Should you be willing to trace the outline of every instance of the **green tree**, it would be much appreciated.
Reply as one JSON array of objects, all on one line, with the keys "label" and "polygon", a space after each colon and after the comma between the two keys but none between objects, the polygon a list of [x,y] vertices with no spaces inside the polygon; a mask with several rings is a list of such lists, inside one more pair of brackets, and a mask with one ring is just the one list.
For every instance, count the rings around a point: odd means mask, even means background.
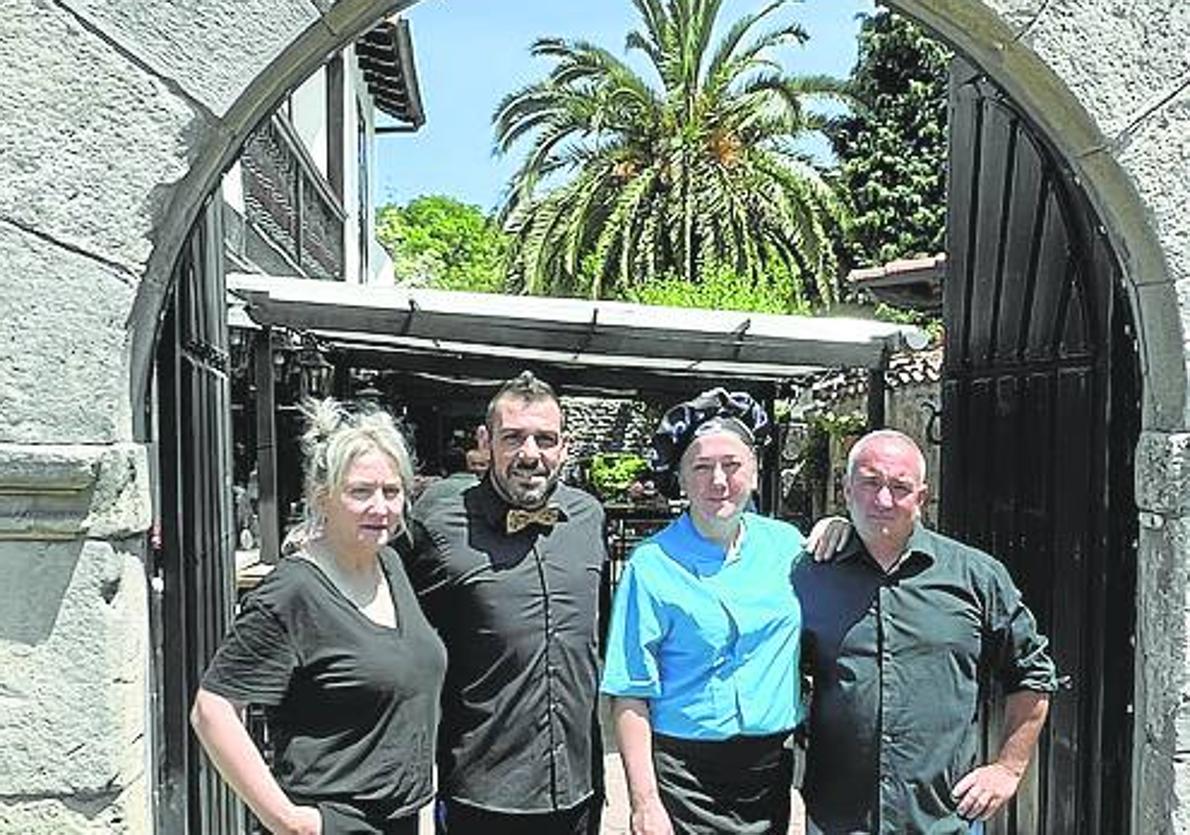
[{"label": "green tree", "polygon": [[834,120],[828,130],[839,164],[836,185],[842,201],[848,206],[845,240],[846,260],[857,266],[877,265],[899,258],[934,254],[943,251],[946,207],[945,199],[947,83],[951,52],[910,20],[883,8],[864,18],[859,36],[858,59],[847,84],[855,101],[849,114]]},{"label": "green tree", "polygon": [[479,208],[442,195],[417,197],[404,206],[390,204],[380,207],[376,213],[377,238],[393,258],[396,277],[400,281],[413,282],[436,288],[485,292],[502,292],[505,288],[505,253],[508,239],[493,219],[485,215]]},{"label": "green tree", "polygon": [[794,275],[779,266],[764,275],[749,279],[721,265],[705,272],[700,281],[693,283],[671,274],[655,277],[627,288],[624,295],[627,301],[653,305],[709,309],[748,311],[779,314],[810,314],[810,307],[801,296],[801,288]]},{"label": "green tree", "polygon": [[838,209],[832,191],[794,142],[823,124],[807,105],[813,97],[838,95],[840,82],[831,78],[785,74],[773,54],[782,45],[804,45],[808,35],[797,23],[776,21],[787,0],[776,0],[724,27],[720,39],[711,37],[723,0],[633,0],[642,26],[627,35],[626,48],[645,57],[651,82],[602,47],[585,41],[543,37],[533,44],[532,53],[554,62],[548,77],[506,96],[493,116],[498,153],[527,142],[528,151],[511,181],[501,216],[511,234],[510,275],[519,286],[531,292],[619,297],[632,284],[670,274],[692,283],[725,266],[754,281],[772,264],[780,264],[806,287],[805,295],[827,304],[836,296],[836,266],[828,230]]}]

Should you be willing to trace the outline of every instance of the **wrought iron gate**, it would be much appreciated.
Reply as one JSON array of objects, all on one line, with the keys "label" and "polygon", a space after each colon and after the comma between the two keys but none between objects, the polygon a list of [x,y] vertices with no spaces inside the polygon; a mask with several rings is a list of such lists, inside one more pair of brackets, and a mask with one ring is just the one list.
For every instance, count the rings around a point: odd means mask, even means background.
[{"label": "wrought iron gate", "polygon": [[[1013,807],[990,828],[991,833],[1125,835],[1129,827],[1136,535],[1132,456],[1139,430],[1138,377],[1134,337],[1117,264],[1084,196],[1020,113],[971,68],[959,62],[952,68],[947,279],[944,286],[945,345],[941,525],[950,534],[987,549],[1005,562],[1050,639],[1061,673],[1070,677],[1070,687],[1055,697],[1037,762]],[[999,717],[989,713],[987,744],[999,746]]]},{"label": "wrought iron gate", "polygon": [[156,437],[158,446],[159,490],[152,584],[154,589],[156,830],[169,835],[229,835],[242,832],[244,811],[202,754],[188,724],[188,711],[204,667],[225,631],[234,605],[234,531],[231,502],[231,444],[226,307],[218,194],[197,221],[175,269],[173,299],[167,311],[159,338],[155,370]]}]

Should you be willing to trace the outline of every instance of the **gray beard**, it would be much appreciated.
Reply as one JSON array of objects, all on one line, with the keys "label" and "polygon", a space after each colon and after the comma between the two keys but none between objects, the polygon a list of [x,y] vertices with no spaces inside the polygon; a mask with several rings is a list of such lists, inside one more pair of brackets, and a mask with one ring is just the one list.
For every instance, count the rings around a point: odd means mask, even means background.
[{"label": "gray beard", "polygon": [[557,486],[558,474],[549,477],[542,487],[534,489],[521,487],[508,482],[503,474],[497,474],[494,470],[491,474],[491,480],[496,491],[513,507],[528,509],[535,509],[544,505]]}]

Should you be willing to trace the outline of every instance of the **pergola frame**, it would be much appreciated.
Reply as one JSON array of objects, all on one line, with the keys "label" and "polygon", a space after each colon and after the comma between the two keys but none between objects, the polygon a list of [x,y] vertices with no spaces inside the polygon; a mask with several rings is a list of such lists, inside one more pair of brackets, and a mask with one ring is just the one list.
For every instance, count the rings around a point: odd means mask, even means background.
[{"label": "pergola frame", "polygon": [[[245,274],[228,275],[231,326],[264,330],[254,362],[258,396],[256,418],[262,560],[272,562],[278,557],[273,332],[276,328],[303,333],[337,356],[340,366],[397,370],[450,386],[493,387],[523,366],[541,370],[561,394],[682,395],[701,387],[746,382],[763,387],[768,406],[784,382],[822,368],[863,368],[869,371],[869,425],[883,425],[884,373],[891,352],[925,347],[925,334],[913,327],[853,318],[812,317],[661,307],[615,302],[455,292],[401,287],[378,287]],[[777,467],[768,466],[768,472],[778,478]]]}]

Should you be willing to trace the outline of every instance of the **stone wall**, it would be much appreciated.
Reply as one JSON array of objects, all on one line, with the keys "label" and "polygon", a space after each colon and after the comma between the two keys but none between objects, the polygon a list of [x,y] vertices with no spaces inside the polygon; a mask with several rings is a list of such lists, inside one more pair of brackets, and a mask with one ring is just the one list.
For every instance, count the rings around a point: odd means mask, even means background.
[{"label": "stone wall", "polygon": [[1136,746],[1132,783],[1140,796],[1133,832],[1190,832],[1190,690],[1185,659],[1190,628],[1190,463],[1190,434],[1146,432],[1141,437],[1136,456],[1138,506],[1142,509],[1140,516],[1137,587]]},{"label": "stone wall", "polygon": [[567,426],[569,460],[575,464],[599,452],[631,452],[643,455],[649,444],[652,432],[658,420],[654,410],[641,401],[615,398],[564,396],[561,400]]},{"label": "stone wall", "polygon": [[[936,523],[939,496],[942,488],[940,482],[940,446],[941,418],[931,419],[941,408],[941,391],[937,376],[941,355],[939,351],[928,363],[913,363],[925,373],[906,374],[902,380],[889,373],[885,399],[886,427],[904,432],[916,442],[926,459],[927,481],[930,487],[930,499],[923,512],[927,525]],[[848,384],[836,386],[837,392],[818,400],[804,412],[808,415],[828,410],[837,415],[866,416],[867,404],[866,380],[863,375],[856,375]],[[815,517],[831,513],[846,514],[842,486],[850,443],[832,437],[828,450],[829,459],[824,505],[813,513]],[[806,433],[790,431],[786,433],[782,450],[783,466],[788,467],[799,455]],[[783,484],[789,484],[789,477],[784,477]]]},{"label": "stone wall", "polygon": [[144,553],[152,515],[152,458],[143,415],[156,328],[174,259],[193,218],[238,144],[280,93],[381,13],[374,1],[234,0],[152,4],[127,0],[5,0],[0,41],[0,671],[0,833],[27,835],[152,832],[150,624]]},{"label": "stone wall", "polygon": [[147,704],[149,644],[143,532],[149,526],[148,468],[143,447],[131,443],[111,446],[3,445],[0,452],[0,671],[0,833],[78,832],[82,833],[147,832],[149,778],[145,746],[150,718]]}]

